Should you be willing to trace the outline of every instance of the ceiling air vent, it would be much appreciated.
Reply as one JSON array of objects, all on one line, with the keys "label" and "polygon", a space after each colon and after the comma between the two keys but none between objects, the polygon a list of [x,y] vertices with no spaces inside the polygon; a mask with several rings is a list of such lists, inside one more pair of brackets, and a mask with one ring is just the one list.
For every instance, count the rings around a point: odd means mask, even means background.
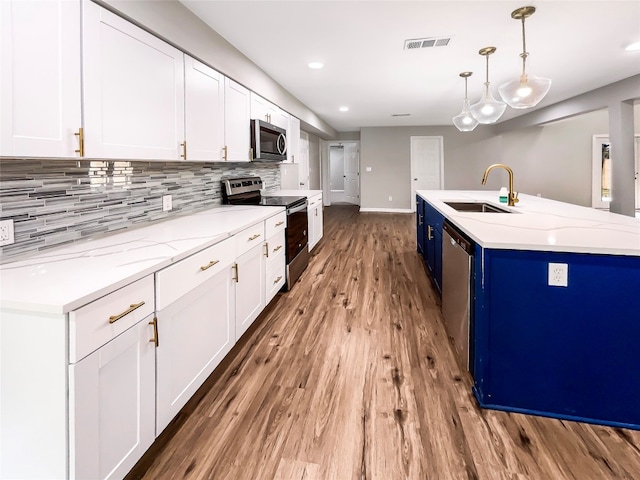
[{"label": "ceiling air vent", "polygon": [[415,39],[411,39],[405,40],[404,47],[405,50],[410,50],[417,49],[434,47],[447,46],[452,38],[449,37],[428,37],[430,38]]}]

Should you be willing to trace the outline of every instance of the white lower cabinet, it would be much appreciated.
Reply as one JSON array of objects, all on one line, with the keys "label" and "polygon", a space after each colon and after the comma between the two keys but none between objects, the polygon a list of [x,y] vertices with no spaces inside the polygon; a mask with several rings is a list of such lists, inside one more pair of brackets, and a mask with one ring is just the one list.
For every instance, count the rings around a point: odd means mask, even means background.
[{"label": "white lower cabinet", "polygon": [[70,448],[70,479],[122,479],[155,440],[155,364],[153,315],[149,315],[137,324],[69,368]]},{"label": "white lower cabinet", "polygon": [[263,242],[261,242],[237,258],[235,266],[236,284],[235,296],[236,319],[235,323],[236,331],[236,342],[255,320],[265,307],[265,260]]},{"label": "white lower cabinet", "polygon": [[308,241],[309,251],[311,251],[317,244],[323,236],[323,203],[322,194],[308,198]]},{"label": "white lower cabinet", "polygon": [[202,384],[229,351],[235,342],[235,287],[232,272],[235,250],[233,239],[229,239],[194,255],[155,274],[158,305],[157,318],[158,331],[157,366],[156,426],[158,434],[164,429]]}]

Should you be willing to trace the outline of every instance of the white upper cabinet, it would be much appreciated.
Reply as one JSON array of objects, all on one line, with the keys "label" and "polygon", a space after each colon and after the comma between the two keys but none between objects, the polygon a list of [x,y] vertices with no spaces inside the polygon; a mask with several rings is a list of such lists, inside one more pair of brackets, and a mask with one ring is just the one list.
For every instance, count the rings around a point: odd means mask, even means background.
[{"label": "white upper cabinet", "polygon": [[287,131],[287,161],[294,163],[299,163],[300,159],[299,157],[300,135],[300,120],[292,115],[289,118],[289,127]]},{"label": "white upper cabinet", "polygon": [[67,157],[78,156],[78,137],[74,135],[81,126],[80,27],[80,5],[79,1],[57,0],[27,1],[1,0],[0,8],[0,121],[2,125],[0,141],[0,156],[30,156]]},{"label": "white upper cabinet", "polygon": [[136,26],[91,2],[83,3],[83,79],[85,156],[103,158],[178,160],[183,155],[184,129],[184,61],[182,52]]},{"label": "white upper cabinet", "polygon": [[[223,160],[224,140],[225,106],[224,77],[210,67],[190,57],[185,54],[185,128],[186,136],[187,160],[219,161]],[[248,120],[246,126],[248,130]]]},{"label": "white upper cabinet", "polygon": [[251,118],[262,120],[286,130],[289,128],[289,114],[281,109],[279,107],[251,91]]},{"label": "white upper cabinet", "polygon": [[251,160],[249,155],[250,143],[250,107],[251,109],[250,91],[241,85],[228,78],[225,77],[225,132],[226,160],[232,162],[246,162]]}]

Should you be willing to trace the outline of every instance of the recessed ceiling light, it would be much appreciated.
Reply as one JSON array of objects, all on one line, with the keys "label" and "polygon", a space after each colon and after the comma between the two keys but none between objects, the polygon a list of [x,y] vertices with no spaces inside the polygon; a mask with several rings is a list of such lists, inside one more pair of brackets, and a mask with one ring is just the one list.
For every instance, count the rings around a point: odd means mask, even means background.
[{"label": "recessed ceiling light", "polygon": [[345,112],[349,111],[349,107],[345,106],[341,106],[340,108],[339,106],[339,111],[344,112]]},{"label": "recessed ceiling light", "polygon": [[312,62],[308,64],[308,67],[312,69],[319,69],[323,68],[324,64],[320,62]]},{"label": "recessed ceiling light", "polygon": [[636,42],[629,45],[624,49],[627,51],[633,51],[640,50],[640,42]]}]

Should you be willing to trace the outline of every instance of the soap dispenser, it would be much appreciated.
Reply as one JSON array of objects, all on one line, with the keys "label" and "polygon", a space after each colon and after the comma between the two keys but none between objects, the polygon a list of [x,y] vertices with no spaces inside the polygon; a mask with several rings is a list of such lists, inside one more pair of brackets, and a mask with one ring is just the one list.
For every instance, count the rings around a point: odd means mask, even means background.
[{"label": "soap dispenser", "polygon": [[508,203],[508,192],[506,188],[507,187],[502,187],[499,192],[499,202],[502,203]]}]

